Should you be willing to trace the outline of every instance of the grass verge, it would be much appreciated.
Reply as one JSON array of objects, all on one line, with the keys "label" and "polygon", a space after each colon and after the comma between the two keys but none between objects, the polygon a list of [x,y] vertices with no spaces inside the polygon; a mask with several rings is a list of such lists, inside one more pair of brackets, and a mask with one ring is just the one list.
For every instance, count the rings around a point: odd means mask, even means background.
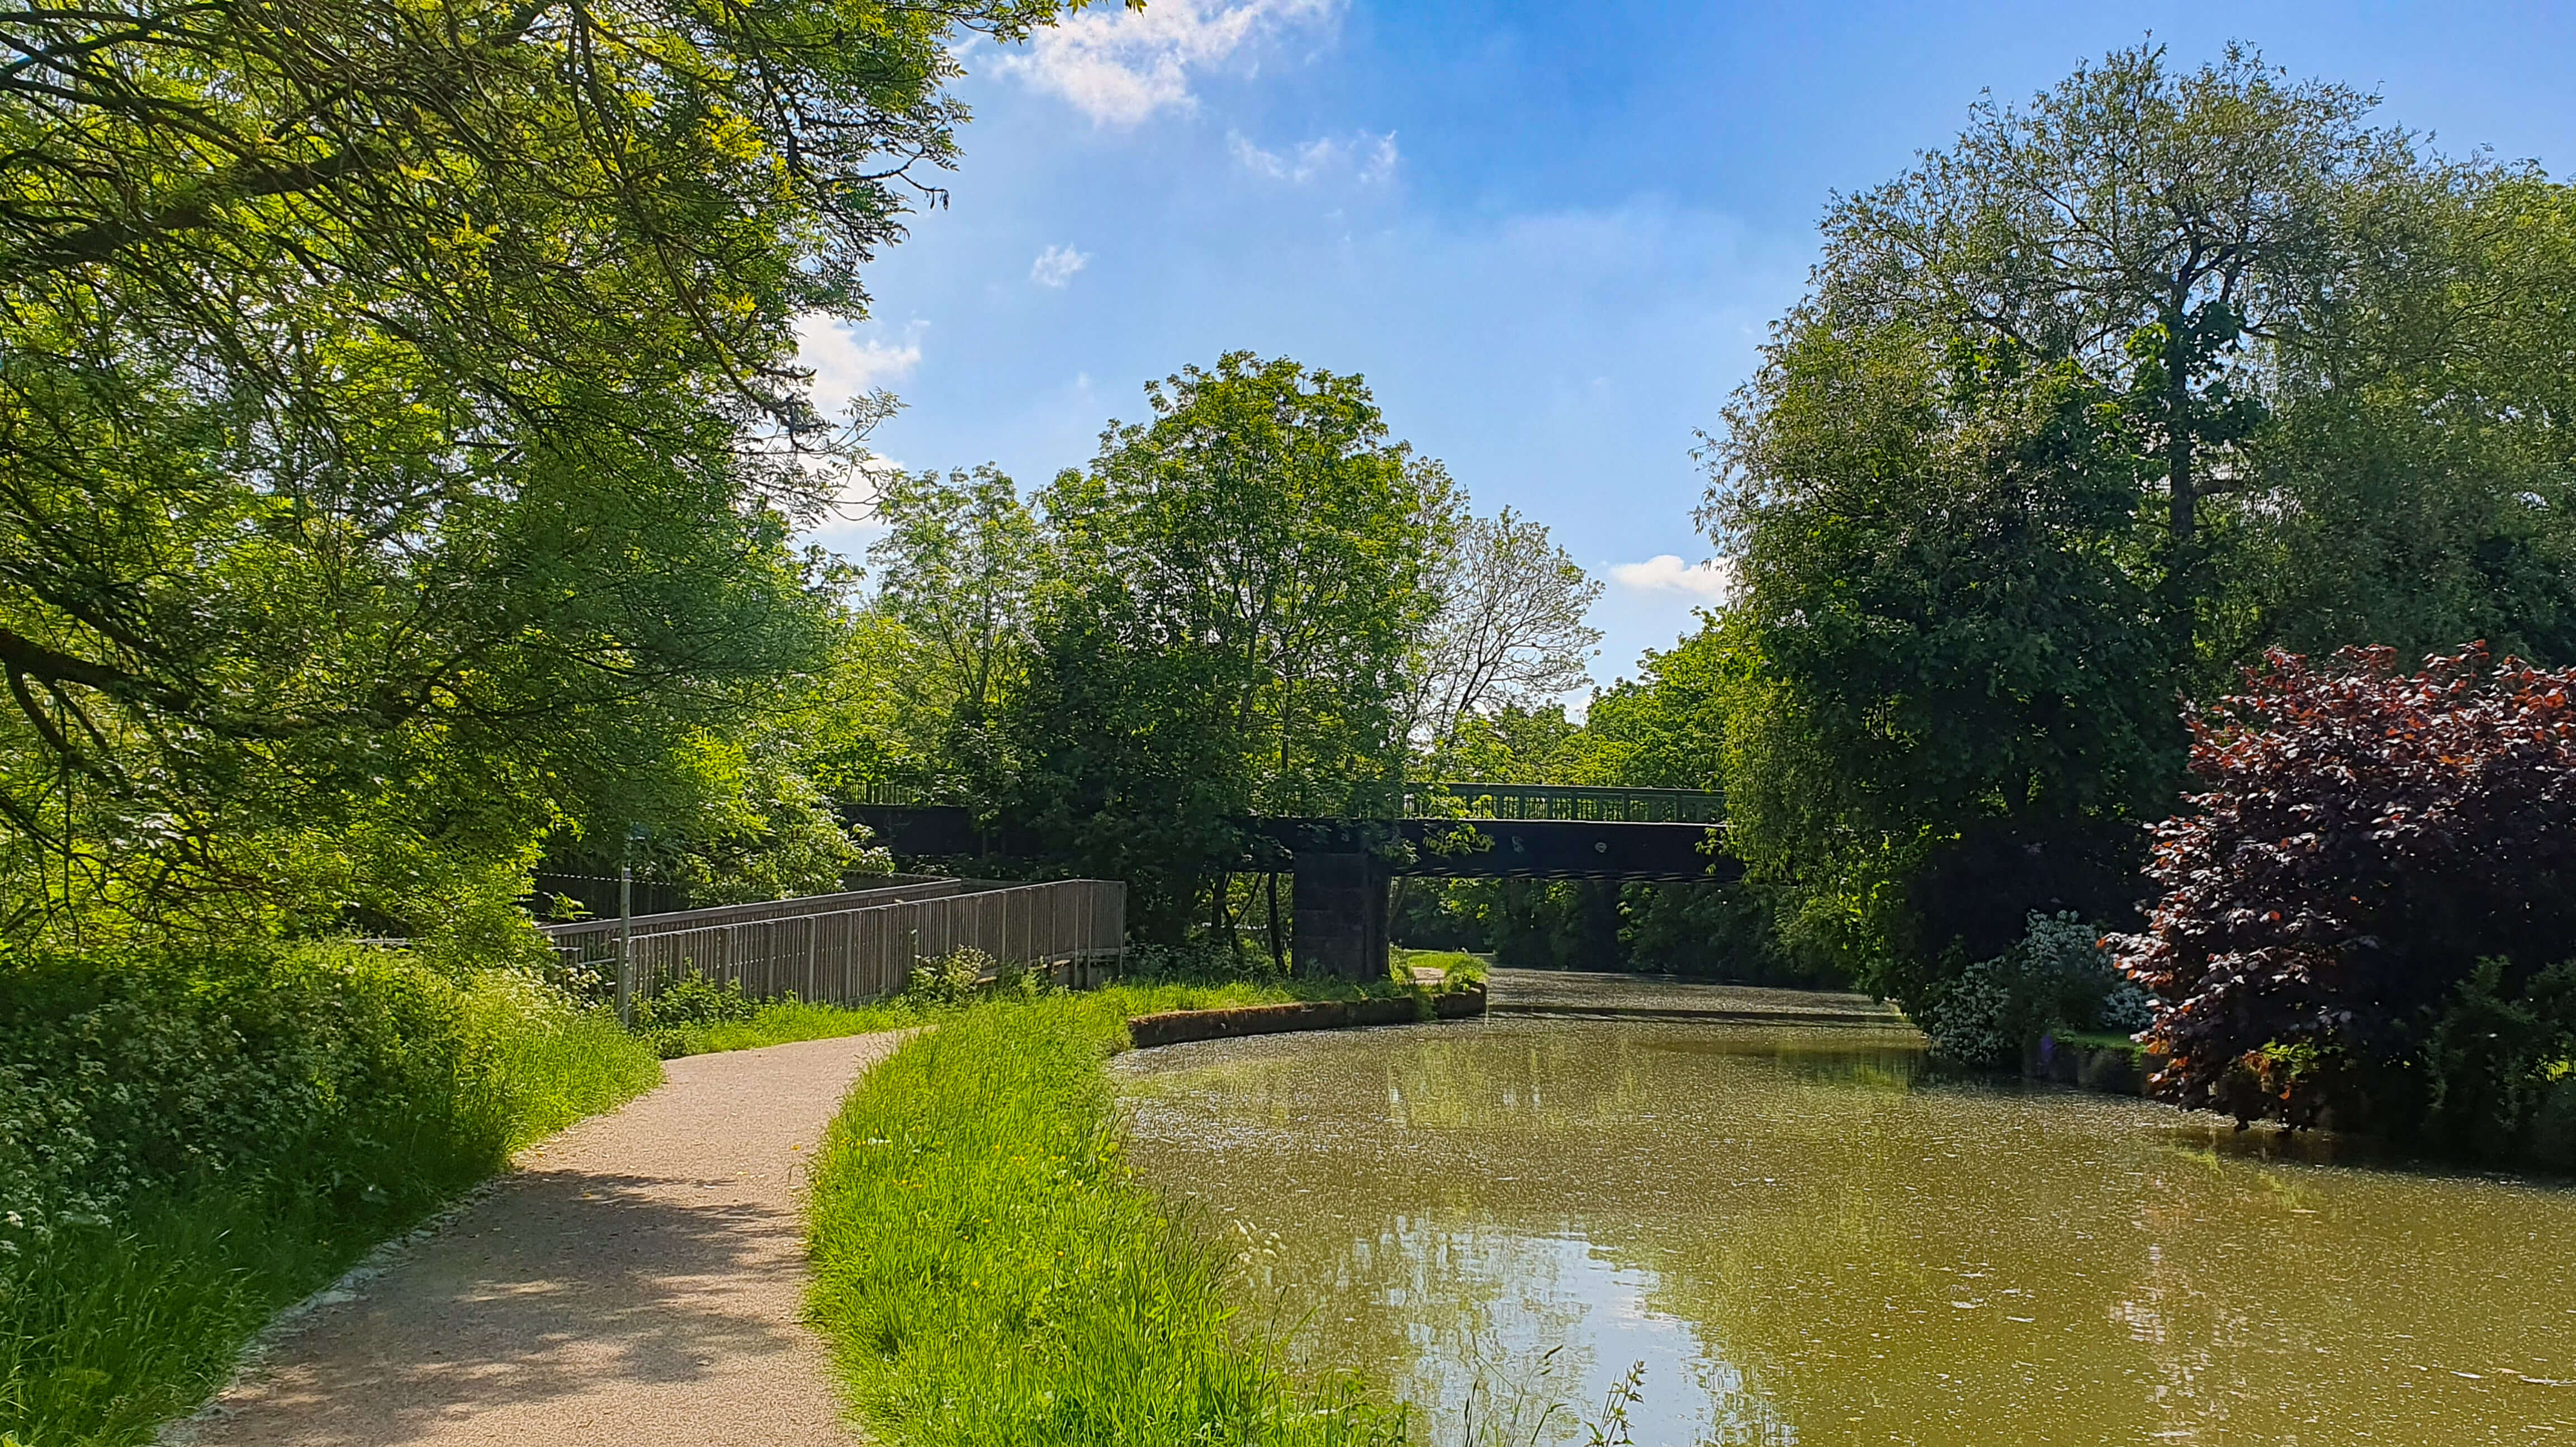
[{"label": "grass verge", "polygon": [[[786,999],[757,1001],[696,979],[669,987],[639,1015],[638,1033],[663,1059],[907,1028],[951,1017],[947,1004],[899,996],[867,1005],[843,1006]],[[1131,1015],[1311,1000],[1347,1000],[1396,996],[1413,992],[1411,986],[1390,980],[1361,983],[1283,977],[1214,979],[1163,976],[1132,978],[1089,995]]]},{"label": "grass verge", "polygon": [[1485,981],[1489,967],[1486,960],[1472,953],[1462,951],[1416,950],[1399,946],[1394,949],[1395,967],[1401,971],[1416,968],[1436,968],[1445,972],[1445,984],[1451,988],[1462,988]]},{"label": "grass verge", "polygon": [[1234,1331],[1222,1289],[1231,1260],[1216,1244],[1168,1217],[1122,1162],[1102,1060],[1123,1043],[1127,1015],[1280,998],[1284,990],[1167,985],[980,1005],[953,1014],[872,1072],[832,1126],[815,1168],[811,1224],[814,1317],[833,1343],[841,1372],[871,1433],[898,1447],[1046,1447],[1050,1444],[1294,1444],[1298,1447],[1401,1442],[1405,1421],[1349,1385],[1319,1390],[1297,1380],[1266,1345]]},{"label": "grass verge", "polygon": [[0,1132],[0,1438],[35,1447],[121,1447],[150,1440],[161,1422],[192,1410],[229,1375],[240,1348],[272,1317],[506,1162],[508,1151],[651,1087],[661,1076],[651,1052],[604,1016],[577,1012],[521,976],[491,970],[456,979],[395,957],[320,948],[286,955],[176,961],[53,960],[0,972]]}]

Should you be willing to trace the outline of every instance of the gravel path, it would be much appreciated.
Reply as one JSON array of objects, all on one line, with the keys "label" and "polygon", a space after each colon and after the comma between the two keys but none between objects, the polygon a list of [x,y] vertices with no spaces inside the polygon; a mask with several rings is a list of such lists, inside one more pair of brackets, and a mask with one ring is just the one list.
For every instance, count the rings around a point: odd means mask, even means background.
[{"label": "gravel path", "polygon": [[806,1160],[858,1073],[890,1053],[902,1037],[886,1033],[668,1061],[666,1084],[613,1113],[581,1123],[520,1157],[517,1170],[350,1295],[311,1310],[268,1353],[259,1367],[177,1435],[178,1441],[269,1447],[501,1447],[684,1442],[701,1447],[850,1442],[822,1342],[800,1323],[805,1280],[799,1195]]}]

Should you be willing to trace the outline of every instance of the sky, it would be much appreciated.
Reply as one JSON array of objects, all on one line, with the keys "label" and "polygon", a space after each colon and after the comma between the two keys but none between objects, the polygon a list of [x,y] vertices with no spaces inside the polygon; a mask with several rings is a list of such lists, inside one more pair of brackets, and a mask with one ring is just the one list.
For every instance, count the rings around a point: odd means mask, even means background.
[{"label": "sky", "polygon": [[[2019,101],[2108,50],[2151,38],[2192,66],[2243,40],[2293,75],[2341,81],[2384,98],[2375,120],[2429,133],[2437,150],[2536,159],[2561,180],[2576,174],[2576,5],[2185,5],[1403,4],[1348,0],[1153,0],[1140,12],[1097,3],[1022,45],[967,44],[957,93],[974,111],[944,197],[868,268],[869,318],[808,323],[802,353],[825,405],[883,386],[905,404],[870,440],[885,460],[912,470],[995,463],[1029,489],[1092,458],[1106,424],[1145,416],[1144,383],[1241,348],[1367,379],[1394,435],[1444,462],[1481,513],[1509,506],[1539,521],[1604,584],[1594,677],[1605,684],[1691,629],[1725,585],[1690,517],[1708,481],[1692,451],[1754,365],[1769,322],[1799,298],[1827,201],[1903,173],[1916,153],[1951,141],[1980,92]],[[872,534],[856,498],[814,536],[855,556]]]}]

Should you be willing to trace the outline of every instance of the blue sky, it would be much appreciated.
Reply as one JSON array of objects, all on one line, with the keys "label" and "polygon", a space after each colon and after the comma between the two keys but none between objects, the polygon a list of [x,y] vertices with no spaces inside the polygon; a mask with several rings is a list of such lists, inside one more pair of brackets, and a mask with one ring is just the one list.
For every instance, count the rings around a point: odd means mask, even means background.
[{"label": "blue sky", "polygon": [[[2537,158],[2561,179],[2576,171],[2576,5],[1698,6],[1648,3],[1395,5],[1356,0],[1153,0],[1141,14],[1097,5],[1025,46],[972,45],[960,94],[975,108],[945,208],[925,212],[869,272],[870,320],[808,328],[805,354],[824,402],[883,385],[907,404],[873,444],[906,468],[996,462],[1029,487],[1090,458],[1106,422],[1143,415],[1142,383],[1239,347],[1367,377],[1396,434],[1445,463],[1485,513],[1507,504],[1542,521],[1609,586],[1594,619],[1607,633],[1594,675],[1605,682],[1683,632],[1720,583],[1689,520],[1704,483],[1690,450],[1750,368],[1767,322],[1798,296],[1828,195],[1883,180],[1954,135],[1980,90],[2019,100],[2103,51],[2152,35],[2188,65],[2241,38],[2287,69],[2381,93],[2380,120],[2434,133],[2439,149]],[[821,541],[855,554],[870,532],[857,517],[821,528]]]}]

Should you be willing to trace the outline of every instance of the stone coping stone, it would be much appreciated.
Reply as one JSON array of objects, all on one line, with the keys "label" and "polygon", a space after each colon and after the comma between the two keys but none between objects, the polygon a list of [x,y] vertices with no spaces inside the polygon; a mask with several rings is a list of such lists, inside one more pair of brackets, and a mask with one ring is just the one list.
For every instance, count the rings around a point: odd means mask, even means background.
[{"label": "stone coping stone", "polygon": [[[1419,1023],[1425,1018],[1419,1003],[1423,997],[1407,996],[1349,1001],[1302,1002],[1167,1012],[1131,1018],[1127,1021],[1133,1046],[1139,1049],[1197,1041],[1297,1031]],[[1481,987],[1428,997],[1432,1019],[1476,1018],[1486,1013],[1486,993]]]}]

